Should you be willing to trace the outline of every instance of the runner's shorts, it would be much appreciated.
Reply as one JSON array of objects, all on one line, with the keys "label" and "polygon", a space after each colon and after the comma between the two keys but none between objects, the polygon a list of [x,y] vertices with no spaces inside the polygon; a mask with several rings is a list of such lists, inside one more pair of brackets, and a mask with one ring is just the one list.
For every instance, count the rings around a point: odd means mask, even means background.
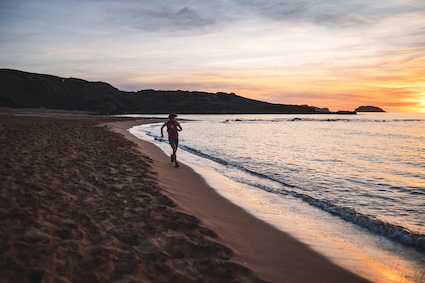
[{"label": "runner's shorts", "polygon": [[178,138],[169,138],[169,144],[171,145],[175,144],[178,145]]}]

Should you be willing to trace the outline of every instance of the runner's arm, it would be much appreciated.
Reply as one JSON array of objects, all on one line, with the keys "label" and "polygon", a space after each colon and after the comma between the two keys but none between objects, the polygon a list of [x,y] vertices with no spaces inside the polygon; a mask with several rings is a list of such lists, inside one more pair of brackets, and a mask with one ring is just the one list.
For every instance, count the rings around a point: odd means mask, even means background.
[{"label": "runner's arm", "polygon": [[163,128],[166,127],[166,123],[164,123],[161,128],[161,137],[163,137]]}]

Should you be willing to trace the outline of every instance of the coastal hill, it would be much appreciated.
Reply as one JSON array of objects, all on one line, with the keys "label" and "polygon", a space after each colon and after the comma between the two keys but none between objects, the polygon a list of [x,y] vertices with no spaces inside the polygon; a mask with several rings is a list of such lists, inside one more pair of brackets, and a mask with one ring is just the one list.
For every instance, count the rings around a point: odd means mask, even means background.
[{"label": "coastal hill", "polygon": [[215,93],[184,91],[179,90],[175,91],[143,90],[135,92],[122,91],[104,82],[91,82],[76,78],[63,78],[51,75],[30,73],[16,70],[0,69],[0,107],[23,108],[42,108],[68,110],[90,111],[105,114],[140,113],[149,114],[157,113],[158,114],[174,112],[182,114],[213,114],[217,113],[240,114],[282,113],[309,114],[331,113],[315,107],[304,105],[288,105],[268,103],[239,96],[233,93],[229,94],[222,92]]}]

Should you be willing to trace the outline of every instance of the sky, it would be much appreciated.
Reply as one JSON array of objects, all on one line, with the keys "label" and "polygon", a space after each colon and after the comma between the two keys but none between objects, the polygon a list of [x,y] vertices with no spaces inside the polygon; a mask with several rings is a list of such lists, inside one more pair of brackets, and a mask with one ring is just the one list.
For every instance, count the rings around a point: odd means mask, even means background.
[{"label": "sky", "polygon": [[304,105],[327,108],[332,111],[351,110],[363,105],[379,106],[388,112],[408,112],[425,113],[425,0],[186,0],[12,0],[0,0],[0,68],[5,68],[109,83],[120,90],[135,91],[145,89],[202,91],[235,93],[240,96],[274,103]]}]

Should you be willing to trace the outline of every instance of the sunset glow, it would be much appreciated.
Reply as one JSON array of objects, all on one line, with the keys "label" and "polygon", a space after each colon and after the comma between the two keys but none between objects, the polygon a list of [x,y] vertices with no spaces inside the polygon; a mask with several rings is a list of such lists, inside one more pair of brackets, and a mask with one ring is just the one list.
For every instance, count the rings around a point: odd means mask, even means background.
[{"label": "sunset glow", "polygon": [[38,0],[0,1],[0,67],[67,77],[75,77],[93,81],[105,81],[122,90],[135,91],[143,89],[182,90],[235,93],[241,96],[282,104],[304,104],[336,110],[352,110],[361,105],[378,106],[389,112],[424,112],[425,70],[425,20],[425,1],[419,0],[385,1],[381,0],[369,2],[357,0],[343,2],[334,0],[314,1],[279,0],[267,1],[250,0],[246,1],[232,0],[214,2],[189,0],[179,1],[162,0],[158,1],[69,1]]},{"label": "sunset glow", "polygon": [[421,109],[421,113],[425,113],[425,94],[422,94],[421,97],[420,103]]}]

